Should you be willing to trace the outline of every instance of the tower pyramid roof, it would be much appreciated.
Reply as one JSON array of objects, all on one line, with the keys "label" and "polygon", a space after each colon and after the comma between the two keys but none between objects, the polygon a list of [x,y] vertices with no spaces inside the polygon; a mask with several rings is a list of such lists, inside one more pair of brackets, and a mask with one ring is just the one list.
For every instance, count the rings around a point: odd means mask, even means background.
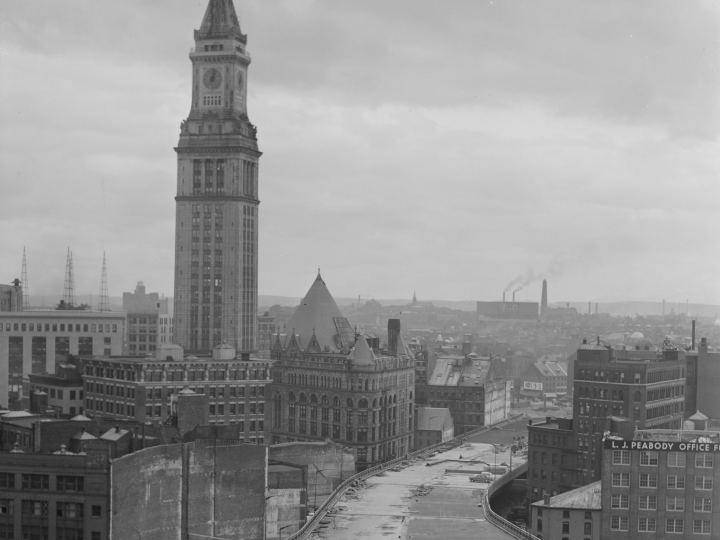
[{"label": "tower pyramid roof", "polygon": [[235,34],[244,38],[240,29],[240,24],[232,0],[209,0],[207,8],[200,28],[196,37],[201,39],[215,37],[229,37],[230,34]]},{"label": "tower pyramid roof", "polygon": [[318,271],[318,276],[303,299],[293,315],[287,323],[286,328],[294,329],[294,333],[298,338],[300,345],[304,348],[308,346],[314,333],[320,347],[325,350],[326,345],[331,352],[336,352],[344,346],[352,346],[354,339],[354,333],[347,320],[340,311],[321,276]]}]

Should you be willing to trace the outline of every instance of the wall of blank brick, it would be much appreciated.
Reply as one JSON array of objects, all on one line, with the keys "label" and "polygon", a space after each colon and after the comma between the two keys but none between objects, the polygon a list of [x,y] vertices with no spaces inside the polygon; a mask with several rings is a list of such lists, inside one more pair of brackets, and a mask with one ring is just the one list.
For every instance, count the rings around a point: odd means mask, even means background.
[{"label": "wall of blank brick", "polygon": [[265,495],[266,447],[259,445],[237,444],[237,441],[217,439],[160,446],[142,450],[113,461],[111,474],[112,488],[112,510],[111,537],[115,540],[136,540],[139,536],[145,540],[165,540],[187,538],[188,533],[198,535],[262,540],[265,514]]}]

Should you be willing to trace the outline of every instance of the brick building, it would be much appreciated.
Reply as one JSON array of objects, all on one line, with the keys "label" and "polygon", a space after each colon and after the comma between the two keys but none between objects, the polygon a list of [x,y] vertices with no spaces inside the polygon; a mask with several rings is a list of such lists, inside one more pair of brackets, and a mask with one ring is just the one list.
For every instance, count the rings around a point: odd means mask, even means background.
[{"label": "brick building", "polygon": [[[68,362],[56,364],[56,374],[28,374],[29,392],[40,391],[47,395],[47,407],[53,409],[60,415],[74,416],[82,413],[84,409],[84,388],[82,376],[82,370],[76,357],[69,356]],[[32,403],[28,403],[32,412],[46,412],[44,411],[33,411]]]},{"label": "brick building", "polygon": [[80,310],[48,310],[40,311],[0,312],[0,406],[20,408],[23,397],[23,385],[28,383],[30,374],[55,373],[57,364],[66,362],[68,355],[122,355],[126,320],[124,312],[95,312]]},{"label": "brick building", "polygon": [[568,384],[567,362],[560,362],[540,359],[540,361],[531,363],[522,375],[522,386],[519,392],[521,396],[545,398],[553,398],[566,395]]},{"label": "brick building", "polygon": [[221,344],[213,350],[213,356],[204,357],[188,356],[180,360],[167,359],[165,347],[158,348],[156,359],[125,357],[83,357],[83,376],[85,387],[85,407],[87,415],[164,424],[177,414],[174,408],[179,393],[185,389],[201,396],[200,403],[210,425],[234,424],[240,426],[244,441],[261,443],[265,442],[265,387],[269,381],[272,361],[254,359],[246,354],[237,359],[234,348]]},{"label": "brick building", "polygon": [[438,443],[452,439],[454,436],[454,428],[452,416],[447,408],[418,407],[416,414],[415,450],[421,449]]},{"label": "brick building", "polygon": [[109,540],[109,459],[106,449],[102,448],[86,450],[86,455],[75,455],[62,450],[51,454],[40,454],[16,452],[7,452],[0,454],[0,539],[68,539]]},{"label": "brick building", "polygon": [[289,334],[284,342],[277,335],[271,355],[275,362],[272,372],[272,444],[290,441],[321,441],[328,438],[357,450],[357,466],[359,470],[409,452],[413,446],[414,420],[414,358],[399,336],[396,348],[385,355],[371,348],[364,336],[357,336],[345,317],[341,313],[319,273],[317,278],[288,323]]},{"label": "brick building", "polygon": [[[601,476],[602,438],[605,431],[627,436],[637,429],[680,428],[683,419],[686,376],[686,362],[682,351],[614,350],[599,344],[584,343],[578,350],[574,373],[573,420],[552,419],[529,427],[528,497],[532,502],[546,494],[562,493],[598,480]],[[541,461],[543,453],[549,456],[552,448],[553,455],[558,455],[545,463]],[[562,441],[560,445],[551,444],[553,440]]]},{"label": "brick building", "polygon": [[165,298],[160,298],[159,293],[147,293],[143,282],[138,282],[135,291],[131,293],[123,292],[123,309],[127,314],[128,323],[127,328],[127,352],[132,355],[140,354],[144,356],[149,353],[153,353],[159,343],[172,342],[172,317],[169,313],[169,301]]},{"label": "brick building", "polygon": [[530,508],[530,532],[539,539],[558,540],[601,540],[601,517],[602,511],[601,481],[597,481],[590,484],[556,496],[547,495],[540,501],[533,503]]},{"label": "brick building", "polygon": [[428,384],[416,384],[418,405],[440,408],[448,408],[451,412],[456,436],[477,428],[499,422],[506,419],[510,412],[512,393],[511,382],[504,377],[504,362],[498,357],[487,358],[481,357],[477,358],[458,356],[441,356],[435,360],[433,372],[428,375]]},{"label": "brick building", "polygon": [[639,430],[631,439],[607,438],[603,441],[602,504],[602,525],[601,538],[627,539],[650,538],[665,540],[680,538],[717,538],[720,530],[720,468],[717,463],[720,458],[720,433],[703,431],[654,430]]},{"label": "brick building", "polygon": [[713,352],[709,351],[706,337],[701,339],[696,351],[687,352],[687,385],[685,414],[686,418],[693,415],[696,411],[700,411],[711,419],[720,420],[720,399],[718,399],[718,388],[720,388],[720,352]]}]

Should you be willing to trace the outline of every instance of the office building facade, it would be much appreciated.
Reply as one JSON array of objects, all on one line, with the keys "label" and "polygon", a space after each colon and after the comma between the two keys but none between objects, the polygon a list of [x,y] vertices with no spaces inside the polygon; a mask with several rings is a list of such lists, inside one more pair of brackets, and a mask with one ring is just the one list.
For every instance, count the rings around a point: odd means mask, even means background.
[{"label": "office building facade", "polygon": [[23,384],[28,382],[28,374],[55,373],[57,364],[64,363],[68,355],[122,355],[126,318],[124,312],[93,312],[81,310],[50,310],[44,311],[0,312],[0,406],[8,407],[15,402],[18,407],[23,396]]}]

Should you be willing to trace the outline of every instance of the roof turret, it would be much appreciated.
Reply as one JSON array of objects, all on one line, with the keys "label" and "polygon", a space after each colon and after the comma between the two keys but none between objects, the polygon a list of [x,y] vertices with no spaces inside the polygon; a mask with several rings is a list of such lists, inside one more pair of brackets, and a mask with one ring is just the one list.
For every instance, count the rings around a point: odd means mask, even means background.
[{"label": "roof turret", "polygon": [[351,352],[355,365],[374,365],[376,358],[372,350],[369,346],[364,335],[360,335],[357,339],[354,350]]}]

